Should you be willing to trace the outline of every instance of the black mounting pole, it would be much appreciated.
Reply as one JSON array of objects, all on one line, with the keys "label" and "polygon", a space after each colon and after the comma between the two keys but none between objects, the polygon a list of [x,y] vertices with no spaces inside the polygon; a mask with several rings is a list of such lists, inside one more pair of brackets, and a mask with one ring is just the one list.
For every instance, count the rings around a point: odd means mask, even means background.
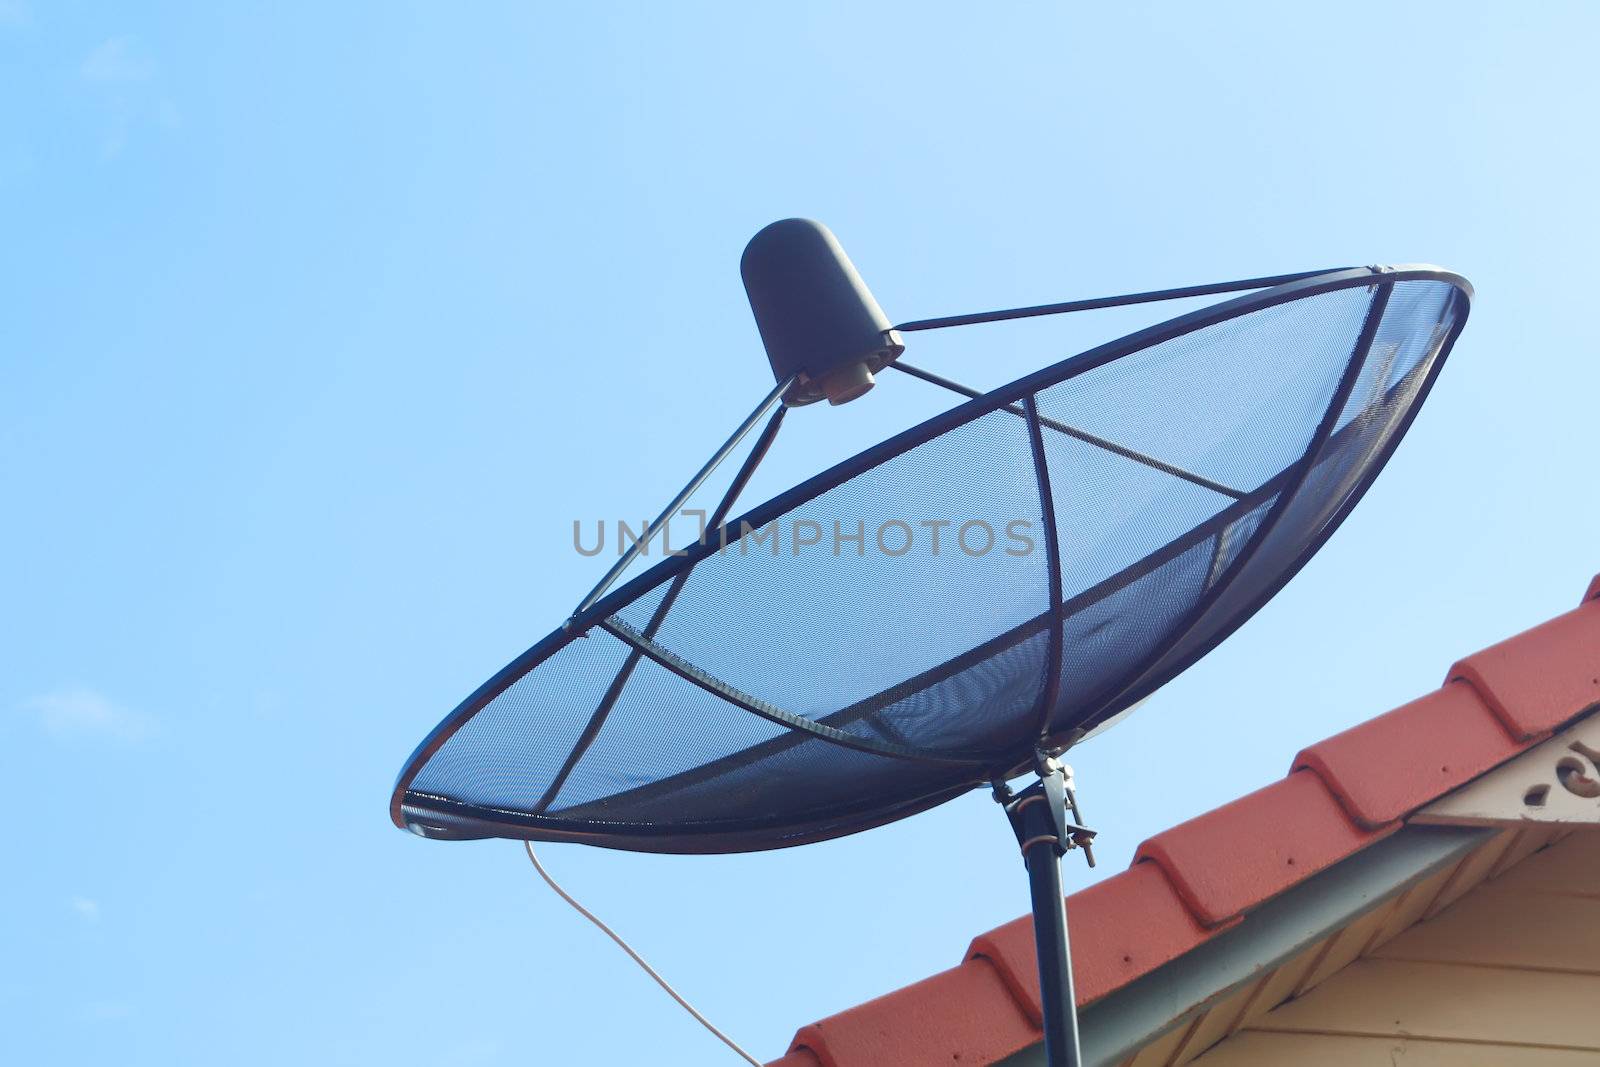
[{"label": "black mounting pole", "polygon": [[1081,1057],[1064,895],[1060,871],[1060,857],[1071,848],[1082,847],[1092,867],[1090,844],[1095,832],[1067,819],[1067,811],[1078,817],[1070,770],[1055,757],[1040,752],[1037,762],[1038,780],[1014,795],[1002,781],[995,784],[995,799],[1002,804],[1017,837],[1028,873],[1040,983],[1046,1062],[1050,1067],[1080,1067]]}]

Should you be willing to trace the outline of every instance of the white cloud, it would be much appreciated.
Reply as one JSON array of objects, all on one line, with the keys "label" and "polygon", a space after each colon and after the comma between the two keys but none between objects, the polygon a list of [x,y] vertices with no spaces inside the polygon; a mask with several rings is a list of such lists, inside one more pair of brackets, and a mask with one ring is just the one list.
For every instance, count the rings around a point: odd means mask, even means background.
[{"label": "white cloud", "polygon": [[117,704],[97,692],[84,688],[69,688],[36,698],[25,703],[22,709],[32,714],[47,733],[60,738],[92,737],[122,741],[137,741],[149,736],[155,724],[150,717]]},{"label": "white cloud", "polygon": [[79,896],[71,897],[70,903],[72,910],[85,921],[91,923],[99,922],[100,910],[98,902],[90,898]]},{"label": "white cloud", "polygon": [[128,37],[114,37],[107,40],[91,51],[80,66],[80,73],[87,81],[105,83],[134,82],[147,80],[155,73],[153,64]]}]

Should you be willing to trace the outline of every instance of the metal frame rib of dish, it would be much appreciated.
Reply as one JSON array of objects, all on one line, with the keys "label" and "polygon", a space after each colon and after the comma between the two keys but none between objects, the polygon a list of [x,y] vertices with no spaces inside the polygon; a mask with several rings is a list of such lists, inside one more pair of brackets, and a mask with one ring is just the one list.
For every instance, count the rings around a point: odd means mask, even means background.
[{"label": "metal frame rib of dish", "polygon": [[[466,838],[496,836],[585,843],[641,851],[704,853],[787,847],[869,829],[942,803],[1030,760],[1032,751],[985,765],[969,764],[971,772],[923,795],[885,806],[878,803],[839,807],[803,825],[787,818],[671,827],[570,820],[464,803],[445,797],[411,791],[411,783],[430,757],[470,718],[529,671],[648,592],[689,569],[747,526],[756,529],[848,480],[958,426],[1124,356],[1243,315],[1329,291],[1418,280],[1442,281],[1455,287],[1466,305],[1448,333],[1411,403],[1344,502],[1298,556],[1256,597],[1218,628],[1214,638],[1156,677],[1136,673],[1133,686],[1152,691],[1193,663],[1246,621],[1298,571],[1345,519],[1405,435],[1464,326],[1473,294],[1470,284],[1460,276],[1428,265],[1388,268],[1352,268],[1305,277],[1178,316],[1054,364],[940,414],[846,460],[730,521],[681,555],[662,562],[589,607],[494,675],[433,729],[406,761],[391,798],[391,819],[403,829],[433,814],[448,825],[427,827],[430,836]],[[1228,509],[1127,570],[1141,570],[1233,518],[1236,509],[1258,502],[1263,491],[1281,489],[1300,464],[1299,460]],[[956,659],[967,660],[1026,638],[1105,590],[1096,587]],[[809,722],[833,728],[871,712],[859,704]],[[824,731],[792,732],[733,755],[743,757],[766,746],[797,744]],[[645,787],[645,792],[670,791],[675,779],[698,776],[719,761]],[[1117,713],[1109,704],[1082,725],[1088,730]],[[887,692],[924,688],[913,678]],[[925,674],[948,677],[948,663]],[[1137,699],[1130,686],[1120,696]],[[1252,535],[1252,544],[1260,544],[1260,529]]]}]

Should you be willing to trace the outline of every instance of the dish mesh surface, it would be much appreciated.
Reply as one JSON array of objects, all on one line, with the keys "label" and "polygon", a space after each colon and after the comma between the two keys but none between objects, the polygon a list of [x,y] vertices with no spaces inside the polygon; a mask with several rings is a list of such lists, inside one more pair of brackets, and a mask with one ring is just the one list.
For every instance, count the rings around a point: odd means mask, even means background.
[{"label": "dish mesh surface", "polygon": [[662,563],[526,653],[459,707],[415,752],[396,789],[395,821],[427,837],[525,837],[671,852],[737,851],[798,844],[868,828],[939,803],[1026,763],[1042,736],[1067,744],[1106,724],[1227,637],[1289,579],[1347,513],[1403,433],[1466,317],[1468,293],[1454,276],[1415,270],[1275,289],[1184,317],[1066,361],[911,430],[731,522],[690,556]]}]

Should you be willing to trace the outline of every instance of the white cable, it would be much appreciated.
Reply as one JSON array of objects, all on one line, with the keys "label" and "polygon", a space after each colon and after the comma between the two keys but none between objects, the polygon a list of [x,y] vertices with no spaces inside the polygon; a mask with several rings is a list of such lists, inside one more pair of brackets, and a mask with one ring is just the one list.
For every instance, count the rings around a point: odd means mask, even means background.
[{"label": "white cable", "polygon": [[536,871],[555,893],[609,937],[671,997],[697,1021],[753,1067],[763,1067],[762,1063],[751,1055],[715,1026],[690,1004],[622,938],[563,889],[544,868],[537,857],[530,841],[524,841],[526,852]]}]

